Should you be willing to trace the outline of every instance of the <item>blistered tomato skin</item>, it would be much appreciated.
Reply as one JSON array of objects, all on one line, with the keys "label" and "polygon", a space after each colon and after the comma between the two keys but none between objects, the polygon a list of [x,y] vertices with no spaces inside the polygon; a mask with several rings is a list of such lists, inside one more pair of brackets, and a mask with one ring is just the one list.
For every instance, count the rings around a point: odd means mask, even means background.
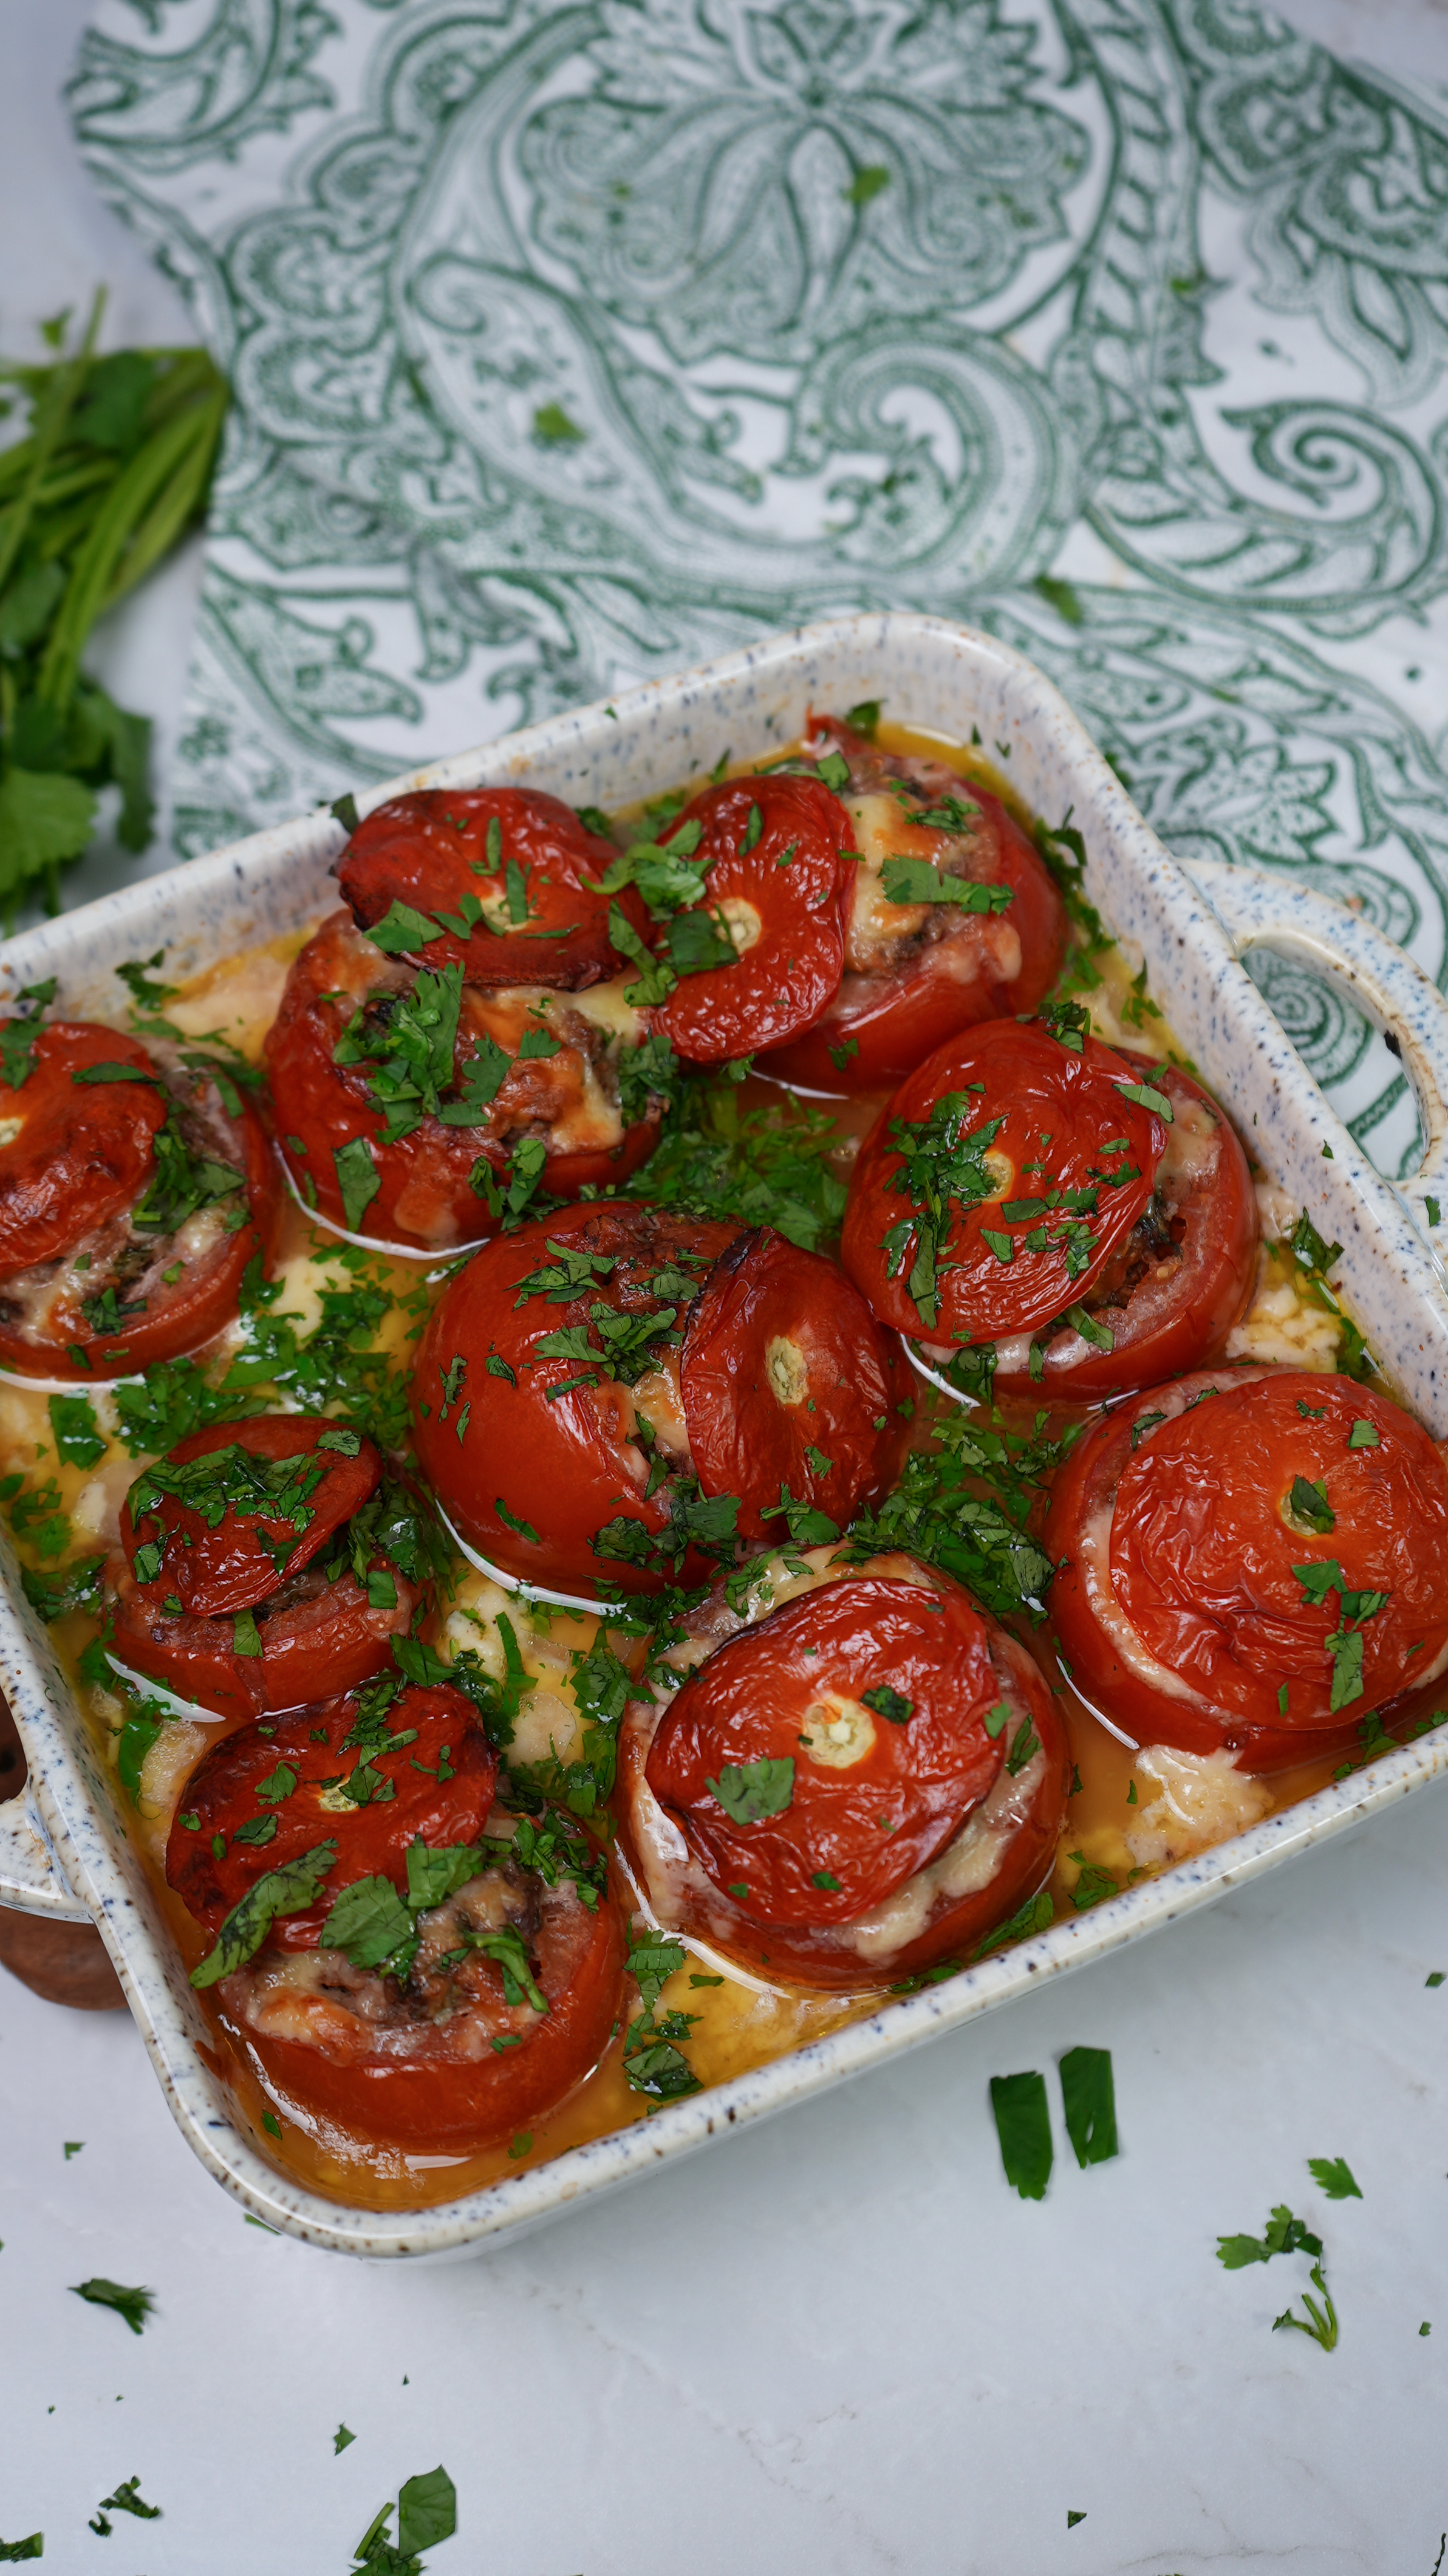
[{"label": "blistered tomato skin", "polygon": [[1095,1426],[1058,1474],[1043,1543],[1059,1567],[1048,1599],[1052,1623],[1075,1687],[1138,1738],[1197,1753],[1231,1750],[1245,1771],[1270,1772],[1354,1748],[1362,1720],[1432,1681],[1448,1657],[1448,1471],[1425,1431],[1387,1397],[1338,1376],[1251,1367],[1198,1372],[1130,1399]]},{"label": "blistered tomato skin", "polygon": [[876,1497],[888,1472],[895,1417],[891,1356],[865,1302],[833,1263],[767,1231],[751,1231],[721,1256],[690,1313],[679,1376],[692,1460],[704,1492],[740,1496],[739,1535],[754,1541],[782,1535],[781,1496],[826,1513],[842,1530],[863,1500]]},{"label": "blistered tomato skin", "polygon": [[[336,1062],[338,1048],[358,1021],[384,1035],[388,1014],[409,999],[416,981],[410,966],[384,956],[340,911],[322,925],[292,968],[266,1048],[274,1136],[301,1200],[335,1226],[368,1239],[443,1251],[487,1238],[497,1229],[481,1180],[485,1172],[506,1189],[519,1142],[539,1139],[547,1150],[534,1184],[541,1193],[566,1199],[587,1186],[614,1187],[639,1166],[656,1139],[662,1102],[625,1124],[618,1106],[616,1069],[603,1028],[561,993],[536,988],[495,991],[464,984],[448,1106],[467,1081],[470,1062],[497,1047],[513,1060],[490,1102],[471,1124],[454,1124],[425,1112],[408,1132],[383,1142],[390,1121],[373,1092],[376,1056]],[[363,1196],[349,1207],[336,1160],[361,1149]],[[557,1040],[553,1054],[519,1056],[529,1032]]]},{"label": "blistered tomato skin", "polygon": [[[247,1715],[294,1707],[350,1689],[391,1666],[391,1639],[408,1630],[426,1593],[378,1546],[367,1549],[368,1583],[360,1583],[351,1567],[330,1574],[314,1561],[381,1483],[382,1462],[369,1440],[350,1458],[316,1444],[339,1427],[323,1419],[288,1415],[213,1426],[173,1447],[162,1467],[181,1467],[236,1444],[265,1460],[312,1457],[323,1475],[306,1497],[307,1524],[229,1508],[215,1527],[177,1497],[165,1496],[133,1521],[131,1498],[147,1499],[144,1473],[121,1511],[122,1554],[108,1568],[107,1591],[115,1654],[122,1663],[218,1715]],[[140,1552],[147,1544],[165,1549],[159,1572],[151,1574]],[[252,1611],[257,1647],[244,1620],[238,1647],[236,1618]]]},{"label": "blistered tomato skin", "polygon": [[63,1256],[86,1231],[123,1212],[142,1191],[154,1163],[153,1137],[165,1120],[165,1099],[149,1080],[79,1083],[73,1077],[107,1063],[124,1064],[144,1076],[154,1071],[145,1049],[133,1040],[97,1024],[55,1022],[37,1031],[32,1066],[24,1083],[14,1089],[0,1082],[0,1122],[16,1129],[0,1147],[0,1278]]},{"label": "blistered tomato skin", "polygon": [[[807,739],[813,751],[836,750],[850,762],[850,784],[844,792],[859,855],[847,931],[844,973],[836,995],[809,1029],[768,1056],[760,1069],[811,1090],[840,1094],[868,1092],[897,1084],[939,1046],[979,1021],[1031,1012],[1052,988],[1064,953],[1066,917],[1060,896],[1034,844],[999,799],[939,761],[884,753],[834,719],[812,720]],[[1011,900],[1002,912],[969,913],[956,904],[898,904],[886,898],[881,870],[887,858],[918,860],[977,883],[1010,888]],[[975,816],[965,835],[911,823],[911,795],[897,792],[906,782],[920,789],[916,811],[939,811],[950,797]]]},{"label": "blistered tomato skin", "polygon": [[[529,1580],[592,1596],[603,1580],[632,1593],[655,1591],[676,1578],[671,1564],[640,1565],[595,1552],[594,1540],[609,1523],[633,1523],[646,1540],[668,1531],[674,1476],[688,1472],[688,1439],[678,1387],[677,1342],[691,1297],[741,1230],[733,1220],[707,1221],[621,1201],[560,1211],[488,1244],[444,1289],[421,1340],[413,1382],[414,1438],[422,1470],[459,1534],[488,1559]],[[660,1356],[625,1384],[606,1371],[595,1303],[608,1315],[658,1316],[672,1306],[674,1323],[647,1345]],[[539,1348],[561,1335],[581,1335],[601,1354],[596,1364]],[[678,1579],[698,1581],[708,1562],[691,1549]],[[667,1298],[653,1289],[661,1275],[671,1282]],[[653,1448],[640,1444],[641,1421]]]},{"label": "blistered tomato skin", "polygon": [[672,828],[675,835],[690,821],[703,827],[691,864],[710,863],[701,910],[724,916],[737,952],[734,964],[684,975],[653,1016],[682,1058],[711,1065],[783,1044],[817,1017],[837,991],[844,963],[844,932],[854,881],[853,835],[848,814],[822,782],[800,777],[766,776],[733,780],[707,790],[686,807]]},{"label": "blistered tomato skin", "polygon": [[[279,1718],[263,1732],[255,1722],[231,1732],[205,1754],[183,1788],[166,1846],[166,1880],[192,1914],[211,1934],[259,1878],[329,1841],[338,1848],[318,1905],[275,1922],[271,1942],[285,1948],[314,1949],[331,1906],[345,1887],[370,1876],[386,1877],[400,1890],[407,1886],[407,1847],[419,1837],[432,1850],[476,1842],[484,1831],[494,1798],[498,1764],[470,1701],[450,1687],[405,1686],[386,1711],[387,1735],[380,1744],[348,1745],[360,1714],[354,1693]],[[366,1768],[362,1804],[342,1792]],[[276,1831],[253,1840],[245,1830],[274,1820]]]},{"label": "blistered tomato skin", "polygon": [[[182,1065],[168,1047],[151,1048],[100,1024],[55,1022],[38,1029],[32,1066],[22,1085],[0,1087],[0,1365],[22,1374],[85,1380],[143,1368],[201,1347],[233,1317],[247,1264],[271,1257],[280,1215],[280,1181],[263,1128],[248,1100],[228,1109],[206,1074]],[[132,1218],[157,1180],[157,1138],[169,1118],[179,1121],[190,1149],[241,1175],[242,1191],[203,1207],[177,1230],[137,1227]],[[142,1079],[77,1080],[106,1064],[135,1069]]]},{"label": "blistered tomato skin", "polygon": [[969,1949],[1013,1913],[1051,1872],[1069,1772],[1063,1731],[1035,1663],[951,1581],[903,1556],[880,1557],[858,1568],[818,1549],[788,1565],[775,1557],[745,1612],[734,1610],[722,1585],[684,1621],[685,1645],[670,1656],[688,1674],[677,1694],[630,1703],[619,1751],[627,1845],[656,1917],[779,1981],[846,1989],[884,1983]]},{"label": "blistered tomato skin", "polygon": [[1244,1151],[1227,1117],[1199,1084],[1176,1066],[1152,1064],[1130,1056],[1137,1077],[1166,1095],[1174,1112],[1151,1203],[1082,1303],[1113,1340],[1109,1352],[1086,1341],[1070,1326],[1041,1339],[1038,1376],[1032,1378],[1027,1351],[999,1351],[996,1392],[1093,1402],[1201,1366],[1219,1352],[1253,1300],[1260,1232],[1256,1197]]},{"label": "blistered tomato skin", "polygon": [[[617,1893],[610,1881],[591,1910],[566,1876],[551,1886],[534,1873],[493,1868],[443,1906],[418,1917],[422,1943],[405,1992],[372,1974],[351,1970],[338,1953],[266,1953],[220,1989],[229,2021],[281,2112],[311,2124],[319,2116],[363,2144],[462,2153],[510,2143],[569,2096],[601,2060],[623,2015],[623,1968],[626,1944]],[[508,2001],[503,1969],[484,1949],[469,1947],[469,1933],[506,1929],[519,1928],[546,2012]],[[507,1835],[512,1821],[495,1809],[490,1830]]]},{"label": "blistered tomato skin", "polygon": [[[587,829],[568,805],[536,790],[501,788],[423,790],[379,805],[358,824],[336,869],[338,883],[359,929],[366,931],[382,921],[395,901],[435,918],[444,913],[465,921],[472,896],[485,910],[466,938],[448,929],[409,952],[417,963],[432,967],[461,961],[469,984],[493,988],[539,985],[578,991],[617,974],[622,964],[608,940],[610,902],[616,901],[640,937],[649,929],[646,912],[632,888],[612,898],[593,890],[617,854],[613,844]],[[526,902],[527,918],[519,924],[511,916]]]},{"label": "blistered tomato skin", "polygon": [[1089,1294],[1151,1200],[1169,1129],[1157,1112],[1126,1095],[1141,1086],[1140,1068],[1088,1035],[1066,1045],[1042,1023],[1001,1022],[975,1028],[936,1052],[896,1092],[861,1149],[852,1178],[842,1237],[842,1262],[881,1322],[945,1347],[1035,1332]]}]

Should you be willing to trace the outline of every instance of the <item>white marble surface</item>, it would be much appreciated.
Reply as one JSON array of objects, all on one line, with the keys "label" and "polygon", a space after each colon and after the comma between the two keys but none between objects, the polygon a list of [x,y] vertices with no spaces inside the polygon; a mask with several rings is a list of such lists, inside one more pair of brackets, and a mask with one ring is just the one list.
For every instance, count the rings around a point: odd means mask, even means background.
[{"label": "white marble surface", "polygon": [[[1447,1801],[1434,1793],[1121,1959],[502,2254],[452,2269],[368,2271],[257,2233],[202,2175],[174,2132],[129,2021],[56,2012],[0,1974],[0,2538],[45,2529],[47,2567],[136,2576],[339,2576],[383,2495],[441,2458],[459,2486],[460,2534],[428,2562],[439,2576],[774,2576],[1136,2576],[1196,2576],[1227,2565],[1311,2576],[1432,2576],[1448,2512],[1448,1991],[1424,1983],[1448,1958]],[[88,190],[55,98],[86,0],[0,0],[0,347],[27,352],[37,319],[111,279],[110,342],[185,333],[176,300]],[[1293,23],[1395,73],[1448,83],[1448,11],[1439,0],[1290,0]],[[1218,2231],[1256,2230],[1281,2198],[1321,2229],[1343,2337],[1331,2356],[1270,2322],[1306,2281],[1301,2258],[1228,2276],[1212,2257]],[[165,719],[179,693],[197,567],[183,561],[104,640],[104,668],[129,703]],[[988,2106],[988,2076],[1027,2066],[1049,2073],[1059,2157],[1047,2201],[1022,2205],[1003,2183]],[[1115,2164],[1079,2173],[1062,2136],[1053,2062],[1077,2041],[1113,2050],[1123,2150]],[[94,2272],[155,2288],[158,2315],[140,2341],[67,2288]],[[164,2517],[93,2539],[86,2518],[133,2471]],[[1365,2198],[1327,2204],[1305,2171],[1310,2155],[1346,2155]],[[334,2457],[339,2420],[358,2438]]]}]

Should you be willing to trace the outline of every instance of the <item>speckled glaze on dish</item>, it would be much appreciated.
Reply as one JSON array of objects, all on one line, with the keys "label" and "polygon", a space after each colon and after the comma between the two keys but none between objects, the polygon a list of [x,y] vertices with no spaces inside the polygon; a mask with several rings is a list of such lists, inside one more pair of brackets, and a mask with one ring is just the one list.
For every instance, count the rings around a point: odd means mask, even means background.
[{"label": "speckled glaze on dish", "polygon": [[[1342,908],[1282,881],[1203,862],[1187,873],[1170,860],[1057,692],[1029,662],[989,637],[933,618],[901,615],[846,618],[807,628],[393,781],[363,804],[418,787],[529,783],[580,804],[621,805],[800,732],[807,710],[878,698],[917,726],[959,739],[977,729],[1029,806],[1054,824],[1070,810],[1088,849],[1088,890],[1115,936],[1145,959],[1151,987],[1209,1083],[1248,1131],[1261,1164],[1344,1250],[1337,1276],[1396,1388],[1438,1439],[1448,1435],[1448,1276],[1435,1246],[1427,1202],[1448,1194],[1448,1005],[1400,950]],[[31,1769],[26,1799],[0,1803],[0,1902],[99,1924],[179,2126],[206,2167],[257,2217],[306,2241],[351,2254],[439,2259],[474,2252],[802,2099],[1140,1937],[1448,1773],[1448,1729],[971,1970],[763,2067],[454,2202],[419,2212],[352,2211],[291,2184],[238,2131],[196,2048],[206,2026],[127,1836],[126,1819],[42,1627],[23,1600],[13,1547],[0,1533],[0,1669]],[[309,920],[336,899],[326,874],[346,836],[325,810],[138,885],[9,943],[0,958],[6,991],[54,973],[64,1011],[119,1019],[127,998],[114,965],[164,944],[181,974]],[[1395,1034],[1421,1106],[1427,1149],[1418,1177],[1396,1189],[1376,1174],[1311,1079],[1239,960],[1258,941],[1334,973],[1372,1019]]]}]

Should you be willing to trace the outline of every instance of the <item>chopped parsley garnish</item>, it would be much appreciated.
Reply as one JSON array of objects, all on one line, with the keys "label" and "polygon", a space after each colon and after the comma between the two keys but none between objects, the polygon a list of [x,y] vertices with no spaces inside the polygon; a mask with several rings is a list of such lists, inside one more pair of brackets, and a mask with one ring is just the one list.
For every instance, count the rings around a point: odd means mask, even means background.
[{"label": "chopped parsley garnish", "polygon": [[[1002,914],[1012,902],[1014,890],[1010,886],[984,883],[945,873],[928,862],[917,858],[888,858],[882,863],[881,876],[886,899],[893,904],[955,906],[970,914]],[[932,818],[921,814],[910,819],[926,825]]]},{"label": "chopped parsley garnish", "polygon": [[907,1724],[913,1714],[914,1702],[890,1686],[882,1684],[861,1693],[861,1704],[894,1725]]},{"label": "chopped parsley garnish", "polygon": [[1121,1097],[1156,1115],[1167,1125],[1174,1123],[1174,1115],[1171,1102],[1165,1093],[1149,1084],[1117,1081],[1114,1086]]},{"label": "chopped parsley garnish", "polygon": [[1217,2259],[1229,2270],[1239,2269],[1258,2262],[1265,2263],[1275,2256],[1305,2251],[1315,2256],[1322,2256],[1322,2242],[1284,2205],[1275,2205],[1259,2239],[1245,2234],[1217,2237]]},{"label": "chopped parsley garnish", "polygon": [[1110,2161],[1118,2152],[1112,2062],[1109,2050],[1078,2046],[1065,2053],[1059,2063],[1066,2128],[1080,2167]]},{"label": "chopped parsley garnish", "polygon": [[255,1881],[225,1918],[212,1951],[191,1974],[190,1983],[201,1989],[234,1972],[257,1952],[277,1919],[305,1910],[317,1901],[323,1882],[337,1859],[338,1843],[330,1839]]},{"label": "chopped parsley garnish", "polygon": [[1043,2200],[1053,2165],[1053,2145],[1044,2077],[1032,2070],[990,2079],[990,2095],[1006,2179],[1022,2199]]},{"label": "chopped parsley garnish", "polygon": [[1379,1447],[1381,1436],[1376,1425],[1369,1420],[1360,1418],[1354,1421],[1349,1432],[1348,1446],[1350,1450],[1360,1450]]},{"label": "chopped parsley garnish", "polygon": [[342,1198],[346,1228],[353,1234],[360,1232],[366,1210],[381,1189],[381,1177],[376,1167],[371,1144],[365,1136],[358,1136],[333,1149],[333,1161],[338,1187]]},{"label": "chopped parsley garnish", "polygon": [[1005,1944],[1026,1938],[1049,1927],[1054,1917],[1054,1906],[1049,1890],[1043,1889],[1030,1899],[1005,1923],[986,1936],[970,1954],[972,1964]]},{"label": "chopped parsley garnish", "polygon": [[72,2287],[74,2292],[89,2303],[111,2308],[121,2316],[133,2334],[140,2336],[147,2318],[154,2312],[154,2294],[148,2288],[123,2286],[100,2275]]},{"label": "chopped parsley garnish", "polygon": [[108,1444],[99,1430],[93,1405],[88,1397],[51,1394],[48,1400],[48,1412],[58,1455],[64,1461],[84,1469],[93,1465],[104,1455]]},{"label": "chopped parsley garnish", "polygon": [[750,1824],[787,1810],[792,1803],[795,1775],[794,1757],[762,1757],[744,1765],[723,1765],[718,1779],[708,1778],[706,1784],[716,1801],[737,1825]]},{"label": "chopped parsley garnish", "polygon": [[1336,1242],[1329,1244],[1318,1231],[1304,1209],[1290,1239],[1293,1251],[1300,1265],[1324,1277],[1332,1269],[1342,1252],[1343,1246]]},{"label": "chopped parsley garnish", "polygon": [[1330,2200],[1341,2200],[1363,2196],[1345,2159],[1339,2158],[1308,2158],[1308,2168],[1318,2186]]},{"label": "chopped parsley garnish", "polygon": [[902,1156],[888,1187],[909,1199],[913,1213],[888,1230],[880,1246],[889,1254],[889,1276],[896,1277],[910,1263],[905,1287],[928,1329],[938,1322],[938,1265],[952,1225],[952,1211],[990,1200],[996,1183],[984,1157],[1005,1120],[1001,1115],[970,1128],[973,1105],[969,1092],[950,1092],[935,1102],[925,1122],[891,1119],[888,1133]]},{"label": "chopped parsley garnish", "polygon": [[395,2547],[389,2538],[392,2504],[383,2505],[353,2553],[355,2569],[375,2571],[375,2576],[420,2576],[420,2554],[456,2533],[456,2487],[442,2466],[404,2481],[398,2494],[398,2539]]},{"label": "chopped parsley garnish", "polygon": [[643,2011],[630,2022],[625,2036],[622,2061],[624,2076],[630,2088],[656,2103],[685,2097],[701,2088],[681,2048],[698,2016],[679,2012],[657,2013],[664,1982],[685,1965],[687,1954],[681,1943],[646,1931],[633,1944],[625,1968],[638,1985]]},{"label": "chopped parsley garnish", "polygon": [[1336,1527],[1336,1515],[1328,1501],[1325,1483],[1321,1479],[1311,1483],[1299,1476],[1295,1476],[1288,1500],[1288,1508],[1294,1520],[1321,1535],[1329,1534]]}]

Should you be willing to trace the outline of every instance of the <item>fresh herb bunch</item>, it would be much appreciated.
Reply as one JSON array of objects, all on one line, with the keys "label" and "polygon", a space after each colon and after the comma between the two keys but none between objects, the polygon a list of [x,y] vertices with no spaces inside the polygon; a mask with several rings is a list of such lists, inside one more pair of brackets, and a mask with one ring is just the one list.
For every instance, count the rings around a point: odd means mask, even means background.
[{"label": "fresh herb bunch", "polygon": [[[142,349],[95,355],[104,292],[97,294],[79,349],[46,365],[0,364],[0,378],[29,408],[29,432],[0,454],[0,912],[9,924],[29,890],[39,887],[51,912],[59,907],[59,869],[82,855],[94,834],[97,790],[114,784],[121,794],[117,836],[125,848],[139,853],[150,840],[149,720],[122,709],[79,666],[94,624],[156,566],[203,511],[229,396],[227,383],[201,349]],[[43,327],[50,345],[60,348],[68,316]]]}]

